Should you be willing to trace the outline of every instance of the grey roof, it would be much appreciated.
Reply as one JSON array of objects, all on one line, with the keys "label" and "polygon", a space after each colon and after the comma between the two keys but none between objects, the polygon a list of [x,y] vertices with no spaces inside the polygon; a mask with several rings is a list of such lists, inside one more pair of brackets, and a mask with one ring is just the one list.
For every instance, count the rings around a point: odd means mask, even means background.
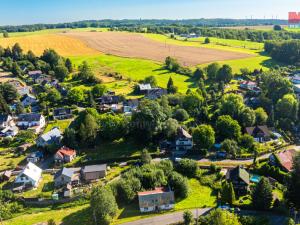
[{"label": "grey roof", "polygon": [[100,165],[94,165],[86,166],[83,168],[83,172],[85,173],[94,172],[101,171],[105,171],[107,166],[107,164],[102,164]]},{"label": "grey roof", "polygon": [[42,115],[41,114],[33,113],[29,113],[27,114],[20,114],[18,118],[19,121],[30,121],[28,122],[35,121],[40,121]]},{"label": "grey roof", "polygon": [[42,74],[42,71],[38,70],[34,71],[30,71],[29,70],[28,75],[30,75]]},{"label": "grey roof", "polygon": [[53,140],[51,139],[56,139],[62,137],[61,131],[57,128],[53,128],[52,130],[40,136],[40,138],[47,142],[48,141]]},{"label": "grey roof", "polygon": [[55,108],[53,112],[54,116],[66,115],[70,115],[72,113],[70,108],[57,108],[56,110]]}]

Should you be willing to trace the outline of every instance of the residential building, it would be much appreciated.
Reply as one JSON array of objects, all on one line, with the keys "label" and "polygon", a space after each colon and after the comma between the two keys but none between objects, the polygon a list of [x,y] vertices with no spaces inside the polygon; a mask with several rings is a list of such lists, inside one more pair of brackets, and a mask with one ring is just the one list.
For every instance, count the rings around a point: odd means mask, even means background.
[{"label": "residential building", "polygon": [[38,76],[42,75],[42,71],[38,70],[34,71],[30,71],[29,70],[28,75],[30,78],[34,78]]},{"label": "residential building", "polygon": [[249,190],[250,180],[250,175],[245,169],[240,166],[236,167],[236,168],[228,170],[227,174],[226,175],[226,179],[227,181],[232,183],[235,191],[236,195],[240,196],[245,195],[247,194]]},{"label": "residential building", "polygon": [[140,94],[145,94],[152,89],[151,84],[139,84],[137,85],[137,89],[139,93]]},{"label": "residential building", "polygon": [[244,89],[251,90],[255,90],[253,89],[257,88],[257,83],[252,81],[243,81],[240,83],[240,87]]},{"label": "residential building", "polygon": [[19,130],[19,128],[17,126],[13,125],[14,126],[10,126],[6,127],[0,131],[0,136],[3,137],[14,137],[18,134]]},{"label": "residential building", "polygon": [[297,155],[297,151],[293,149],[289,149],[291,150],[286,150],[282,152],[270,154],[269,161],[272,166],[274,166],[278,167],[284,171],[287,172],[291,172],[293,169],[293,161],[296,155]]},{"label": "residential building", "polygon": [[101,106],[102,105],[106,105],[119,104],[121,102],[121,98],[119,96],[111,95],[105,95],[103,96],[98,99]]},{"label": "residential building", "polygon": [[68,119],[72,118],[72,112],[70,108],[56,108],[58,109],[54,109],[53,114],[53,118],[56,120],[61,120]]},{"label": "residential building", "polygon": [[185,130],[181,127],[180,127],[177,132],[177,137],[175,142],[175,146],[176,154],[186,154],[187,151],[192,149],[193,147],[193,143],[192,136]]},{"label": "residential building", "polygon": [[36,97],[30,94],[25,94],[20,100],[23,107],[26,107],[31,106],[37,104],[38,101]]},{"label": "residential building", "polygon": [[13,119],[12,116],[11,116],[7,114],[3,114],[1,115],[0,116],[0,129],[2,129],[12,126],[16,125],[15,124]]},{"label": "residential building", "polygon": [[257,126],[253,127],[247,127],[246,129],[246,133],[253,137],[257,142],[263,143],[271,140],[271,132],[267,126]]},{"label": "residential building", "polygon": [[167,90],[160,88],[153,88],[149,90],[148,89],[146,94],[145,97],[152,100],[153,100],[157,99],[162,97],[162,96],[167,94]]},{"label": "residential building", "polygon": [[62,147],[58,150],[54,156],[54,161],[57,163],[68,163],[72,161],[76,158],[76,150],[74,150],[64,146],[65,147]]},{"label": "residential building", "polygon": [[36,152],[34,152],[29,155],[26,160],[28,161],[26,162],[36,163],[40,162],[43,158],[44,157],[42,152],[38,151]]},{"label": "residential building", "polygon": [[106,176],[107,165],[106,164],[103,164],[99,165],[95,165],[85,166],[82,170],[82,175],[84,180],[88,182],[89,182],[103,178]]},{"label": "residential building", "polygon": [[9,181],[12,175],[12,171],[11,170],[7,170],[5,171],[0,173],[0,182]]},{"label": "residential building", "polygon": [[150,212],[164,210],[168,210],[173,209],[175,205],[175,201],[174,192],[166,188],[160,187],[150,191],[140,192],[138,193],[139,207],[141,212]]},{"label": "residential building", "polygon": [[32,130],[36,133],[42,132],[41,131],[41,129],[46,126],[44,125],[46,124],[44,116],[40,114],[36,113],[30,113],[26,114],[20,114],[18,117],[17,126],[23,129],[28,129],[28,128]]},{"label": "residential building", "polygon": [[123,112],[126,114],[130,114],[135,111],[136,111],[139,105],[139,99],[130,99],[123,102]]},{"label": "residential building", "polygon": [[74,186],[78,185],[80,182],[80,172],[81,168],[66,168],[64,167],[55,174],[54,179],[55,187],[61,187],[69,185]]},{"label": "residential building", "polygon": [[28,185],[32,187],[38,187],[40,179],[41,179],[42,175],[42,169],[41,169],[34,164],[30,162],[29,162],[19,175],[16,178],[14,183],[18,185],[22,185],[26,186]]},{"label": "residential building", "polygon": [[40,147],[44,147],[42,148],[52,145],[59,145],[63,137],[61,131],[57,128],[55,126],[55,128],[37,138],[36,143],[37,146]]}]

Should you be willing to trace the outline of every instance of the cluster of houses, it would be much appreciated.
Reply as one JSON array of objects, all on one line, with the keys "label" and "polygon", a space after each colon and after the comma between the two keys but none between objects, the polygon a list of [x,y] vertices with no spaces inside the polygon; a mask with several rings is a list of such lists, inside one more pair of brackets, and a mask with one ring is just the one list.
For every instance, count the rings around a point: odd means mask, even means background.
[{"label": "cluster of houses", "polygon": [[[93,182],[105,177],[107,172],[107,167],[105,163],[101,165],[95,165],[85,166],[81,168],[68,168],[64,167],[56,172],[54,175],[54,183],[55,189],[62,193],[63,197],[72,197],[72,187],[78,187],[79,185]],[[23,169],[16,177],[14,181],[14,186],[13,191],[21,191],[39,187],[42,180],[42,176],[43,170],[35,164],[29,161]]]}]

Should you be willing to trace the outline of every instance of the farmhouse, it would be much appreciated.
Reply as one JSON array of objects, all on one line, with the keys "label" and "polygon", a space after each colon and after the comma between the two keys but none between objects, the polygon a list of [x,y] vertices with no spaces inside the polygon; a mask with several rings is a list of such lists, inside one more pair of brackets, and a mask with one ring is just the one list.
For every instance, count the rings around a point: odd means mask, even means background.
[{"label": "farmhouse", "polygon": [[279,167],[286,172],[291,172],[293,168],[293,160],[297,154],[297,151],[293,149],[289,150],[288,150],[278,153],[274,153],[269,157],[269,161],[271,165]]},{"label": "farmhouse", "polygon": [[177,137],[175,142],[175,146],[176,154],[186,154],[187,151],[192,149],[193,148],[193,144],[192,137],[188,132],[181,127],[180,127],[177,132]]},{"label": "farmhouse", "polygon": [[141,212],[150,212],[164,210],[168,210],[174,208],[175,204],[175,201],[174,192],[166,188],[160,187],[150,191],[140,192],[138,193],[139,207]]},{"label": "farmhouse", "polygon": [[20,114],[18,118],[17,125],[19,127],[23,129],[27,129],[29,128],[35,132],[35,133],[39,133],[41,130],[45,125],[45,119],[43,115],[35,113],[30,113],[26,114]]},{"label": "farmhouse", "polygon": [[58,109],[54,109],[53,113],[53,117],[55,120],[59,120],[68,119],[72,118],[72,112],[70,108],[56,108]]},{"label": "farmhouse", "polygon": [[52,130],[40,136],[36,141],[36,145],[39,147],[46,147],[52,145],[59,145],[63,137],[61,131],[57,128],[53,128]]},{"label": "farmhouse", "polygon": [[69,185],[74,186],[78,185],[80,182],[80,172],[81,168],[66,168],[64,167],[55,174],[54,179],[55,187],[61,187]]},{"label": "farmhouse", "polygon": [[29,162],[20,174],[16,178],[14,183],[18,185],[29,186],[34,187],[38,187],[39,182],[42,176],[42,170],[34,164],[30,162]]},{"label": "farmhouse", "polygon": [[246,133],[253,137],[256,141],[261,143],[265,142],[270,141],[271,137],[271,132],[267,126],[257,126],[253,127],[247,127],[246,129]]},{"label": "farmhouse", "polygon": [[235,168],[227,171],[226,178],[227,181],[232,183],[236,194],[239,196],[245,195],[248,192],[250,183],[250,174],[243,168],[239,166]]},{"label": "farmhouse", "polygon": [[82,173],[83,179],[88,182],[89,182],[100,179],[100,178],[104,178],[106,176],[106,172],[107,166],[106,164],[101,164],[103,165],[96,165],[86,166],[82,169]]},{"label": "farmhouse", "polygon": [[57,163],[68,163],[72,161],[76,158],[76,151],[67,147],[63,146],[65,147],[60,148],[56,153],[54,156],[54,161]]}]

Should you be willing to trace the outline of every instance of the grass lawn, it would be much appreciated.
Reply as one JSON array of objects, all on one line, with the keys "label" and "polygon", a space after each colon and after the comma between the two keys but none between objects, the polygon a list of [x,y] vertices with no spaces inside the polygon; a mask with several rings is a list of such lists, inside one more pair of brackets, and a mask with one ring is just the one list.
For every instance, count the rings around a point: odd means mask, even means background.
[{"label": "grass lawn", "polygon": [[[115,141],[111,143],[104,143],[106,142],[101,143],[96,147],[93,149],[88,149],[84,150],[84,154],[76,158],[74,162],[75,164],[78,160],[86,158],[93,160],[105,160],[123,158],[138,156],[140,155],[142,150],[146,147],[145,145],[141,145],[136,143],[132,140],[126,140],[120,139],[122,140]],[[148,149],[149,152],[154,152],[157,150],[155,149]]]},{"label": "grass lawn", "polygon": [[10,169],[15,168],[15,166],[19,165],[24,159],[25,161],[26,156],[20,155],[22,156],[15,156],[14,154],[10,153],[5,155],[0,155],[0,171]]},{"label": "grass lawn", "polygon": [[33,198],[40,197],[41,194],[44,198],[51,198],[54,188],[53,175],[47,174],[42,174],[42,179],[39,184],[38,188],[34,189],[18,194],[16,194],[26,198]]},{"label": "grass lawn", "polygon": [[[172,77],[176,86],[178,86],[180,92],[185,93],[187,89],[195,87],[193,82],[186,76],[170,72],[164,69],[162,64],[149,60],[126,58],[109,55],[98,55],[96,56],[89,56],[71,57],[72,62],[76,65],[80,65],[83,61],[87,61],[92,67],[99,78],[106,72],[110,70],[116,72],[120,73],[124,78],[129,78],[133,81],[138,81],[143,79],[148,76],[152,75],[156,77],[159,86],[165,88],[166,88],[169,77]],[[127,94],[131,92],[130,84],[123,81],[116,81],[111,84],[107,83],[108,87],[114,88],[114,87],[119,85],[124,90],[124,94]]]},{"label": "grass lawn", "polygon": [[196,208],[214,207],[216,205],[216,201],[217,199],[211,188],[206,186],[201,185],[199,181],[195,179],[190,179],[189,182],[189,188],[190,188],[188,197],[185,199],[181,201],[176,203],[175,210],[180,210]]},{"label": "grass lawn", "polygon": [[51,219],[54,219],[57,224],[63,222],[64,225],[92,225],[92,220],[91,222],[90,215],[91,215],[88,209],[88,205],[82,205],[84,206],[79,206],[57,210],[51,210],[37,213],[27,214],[22,215],[17,217],[10,220],[4,221],[4,225],[32,225],[41,222],[46,222]]},{"label": "grass lawn", "polygon": [[48,132],[54,128],[54,127],[58,127],[63,133],[65,129],[69,127],[69,126],[72,121],[72,119],[67,119],[69,120],[59,120],[51,122],[48,123],[46,128],[44,132],[44,133]]}]

